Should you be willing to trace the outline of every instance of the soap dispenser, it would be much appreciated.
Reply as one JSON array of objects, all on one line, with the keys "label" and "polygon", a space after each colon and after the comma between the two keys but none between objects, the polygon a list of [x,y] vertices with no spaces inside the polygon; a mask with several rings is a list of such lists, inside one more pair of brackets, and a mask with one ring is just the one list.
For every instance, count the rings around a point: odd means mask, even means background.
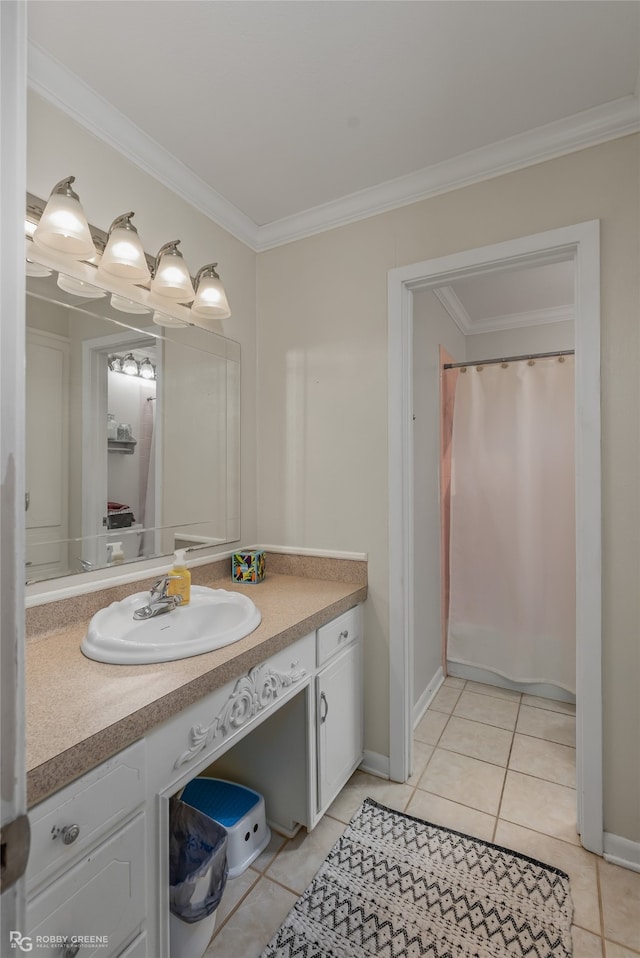
[{"label": "soap dispenser", "polygon": [[122,542],[107,543],[107,557],[108,565],[120,564],[124,562],[124,553],[122,547]]},{"label": "soap dispenser", "polygon": [[167,590],[167,595],[180,595],[182,600],[180,605],[186,605],[190,602],[191,575],[186,566],[185,557],[186,549],[177,549],[174,554],[174,563],[172,568],[169,573],[169,578]]}]

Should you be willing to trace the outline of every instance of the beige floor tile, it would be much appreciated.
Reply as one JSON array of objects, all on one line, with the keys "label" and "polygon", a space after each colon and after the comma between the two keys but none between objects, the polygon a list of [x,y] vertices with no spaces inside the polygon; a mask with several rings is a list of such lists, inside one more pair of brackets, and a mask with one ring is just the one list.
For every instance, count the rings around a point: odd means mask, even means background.
[{"label": "beige floor tile", "polygon": [[397,783],[362,772],[356,771],[327,811],[327,815],[344,823],[348,823],[366,797],[370,797],[383,804],[400,811],[404,811],[414,788],[407,783]]},{"label": "beige floor tile", "polygon": [[447,713],[451,713],[457,702],[461,694],[460,689],[458,689],[443,685],[436,694],[429,706],[429,710],[433,710]]},{"label": "beige floor tile", "polygon": [[509,730],[466,719],[453,715],[450,719],[439,741],[438,746],[445,749],[467,755],[497,765],[506,766],[509,758],[513,733]]},{"label": "beige floor tile", "polygon": [[205,954],[205,958],[257,958],[269,941],[293,906],[298,896],[262,876],[252,889],[241,907],[233,914],[215,937]]},{"label": "beige floor tile", "polygon": [[471,691],[465,686],[454,709],[453,714],[463,718],[511,730],[515,728],[519,705],[515,702]]},{"label": "beige floor tile", "polygon": [[482,694],[514,702],[519,702],[521,698],[521,693],[519,692],[488,684],[468,680],[465,687],[467,691],[472,691],[478,694]]},{"label": "beige floor tile", "polygon": [[447,676],[444,681],[444,685],[449,686],[460,689],[464,688],[465,684],[465,680],[461,678],[453,676]]},{"label": "beige floor tile", "polygon": [[576,784],[576,752],[575,748],[516,733],[514,739],[509,762],[509,768],[540,778],[574,788]]},{"label": "beige floor tile", "polygon": [[416,789],[407,809],[408,813],[431,823],[453,829],[486,841],[492,840],[495,823],[495,817],[420,789]]},{"label": "beige floor tile", "polygon": [[606,958],[637,958],[638,952],[633,952],[626,948],[616,943],[606,940],[605,941],[605,950]]},{"label": "beige floor tile", "polygon": [[517,732],[568,746],[575,747],[576,742],[575,731],[575,717],[570,715],[528,706],[521,705],[516,728]]},{"label": "beige floor tile", "polygon": [[603,958],[603,943],[602,938],[578,927],[574,926],[572,930],[573,953],[576,958]]},{"label": "beige floor tile", "polygon": [[499,805],[505,772],[503,768],[460,754],[436,748],[432,757],[419,783],[419,788],[490,814],[495,816]]},{"label": "beige floor tile", "polygon": [[640,874],[604,861],[599,861],[599,869],[603,911],[604,931],[605,937],[628,948],[640,951]]},{"label": "beige floor tile", "polygon": [[407,785],[416,786],[434,750],[434,746],[428,745],[420,741],[414,740],[413,745],[413,770],[412,774],[407,781]]},{"label": "beige floor tile", "polygon": [[575,704],[568,703],[527,694],[522,695],[522,705],[526,705],[552,711],[568,714],[575,715],[576,709]]},{"label": "beige floor tile", "polygon": [[436,745],[443,730],[449,718],[448,714],[431,710],[427,710],[425,714],[414,730],[414,739],[418,740],[427,744]]},{"label": "beige floor tile", "polygon": [[250,889],[259,879],[259,874],[250,868],[234,879],[228,880],[220,903],[217,910],[216,925],[216,936],[220,931],[223,923],[233,911]]},{"label": "beige floor tile", "polygon": [[494,840],[500,845],[522,853],[551,866],[559,868],[569,875],[571,891],[574,907],[574,923],[599,935],[601,934],[596,856],[580,847],[499,819]]},{"label": "beige floor tile", "polygon": [[270,841],[266,847],[252,864],[250,868],[258,872],[264,872],[277,853],[283,846],[288,839],[272,830]]},{"label": "beige floor tile", "polygon": [[325,815],[311,832],[302,829],[296,837],[285,844],[267,870],[266,877],[279,882],[298,894],[302,893],[309,883],[333,846],[344,830],[345,824]]},{"label": "beige floor tile", "polygon": [[545,781],[513,771],[508,771],[506,778],[499,817],[506,820],[577,845],[579,841],[576,831],[576,790],[562,785]]}]

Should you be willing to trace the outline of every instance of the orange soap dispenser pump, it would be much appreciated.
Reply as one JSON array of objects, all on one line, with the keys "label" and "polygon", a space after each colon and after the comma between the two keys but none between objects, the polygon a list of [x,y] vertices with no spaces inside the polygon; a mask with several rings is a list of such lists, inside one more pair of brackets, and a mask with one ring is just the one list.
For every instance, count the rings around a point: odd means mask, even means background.
[{"label": "orange soap dispenser pump", "polygon": [[185,557],[186,549],[177,549],[174,554],[174,563],[172,568],[169,573],[169,579],[167,591],[167,595],[180,595],[182,600],[180,604],[182,607],[190,602],[191,579],[191,575],[186,566]]}]

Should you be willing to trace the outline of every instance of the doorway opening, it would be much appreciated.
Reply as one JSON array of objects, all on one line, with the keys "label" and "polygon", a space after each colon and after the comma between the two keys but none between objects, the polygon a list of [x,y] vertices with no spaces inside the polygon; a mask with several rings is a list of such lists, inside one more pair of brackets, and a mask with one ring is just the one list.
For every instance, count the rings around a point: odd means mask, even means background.
[{"label": "doorway opening", "polygon": [[[389,409],[390,663],[390,777],[402,781],[410,775],[413,725],[414,550],[413,335],[414,293],[464,279],[499,271],[569,261],[573,264],[575,300],[576,528],[576,672],[577,820],[583,846],[601,855],[603,838],[602,794],[601,559],[600,398],[599,225],[596,220],[390,270],[389,277]],[[439,630],[429,640],[441,644]]]}]

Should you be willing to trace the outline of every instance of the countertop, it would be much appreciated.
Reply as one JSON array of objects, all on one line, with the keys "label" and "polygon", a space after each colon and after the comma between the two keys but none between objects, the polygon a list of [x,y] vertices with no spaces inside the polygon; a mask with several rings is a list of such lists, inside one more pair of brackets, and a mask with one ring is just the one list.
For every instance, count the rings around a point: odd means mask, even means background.
[{"label": "countertop", "polygon": [[[90,615],[34,636],[27,641],[26,670],[27,704],[27,778],[28,806],[32,806],[127,746],[167,719],[366,598],[366,563],[364,581],[345,581],[269,572],[262,583],[242,586],[214,575],[209,583],[199,575],[199,583],[246,593],[255,601],[262,614],[262,623],[249,636],[223,649],[172,662],[146,665],[120,666],[99,663],[86,658],[79,649]],[[326,572],[326,564],[317,571]]]}]

